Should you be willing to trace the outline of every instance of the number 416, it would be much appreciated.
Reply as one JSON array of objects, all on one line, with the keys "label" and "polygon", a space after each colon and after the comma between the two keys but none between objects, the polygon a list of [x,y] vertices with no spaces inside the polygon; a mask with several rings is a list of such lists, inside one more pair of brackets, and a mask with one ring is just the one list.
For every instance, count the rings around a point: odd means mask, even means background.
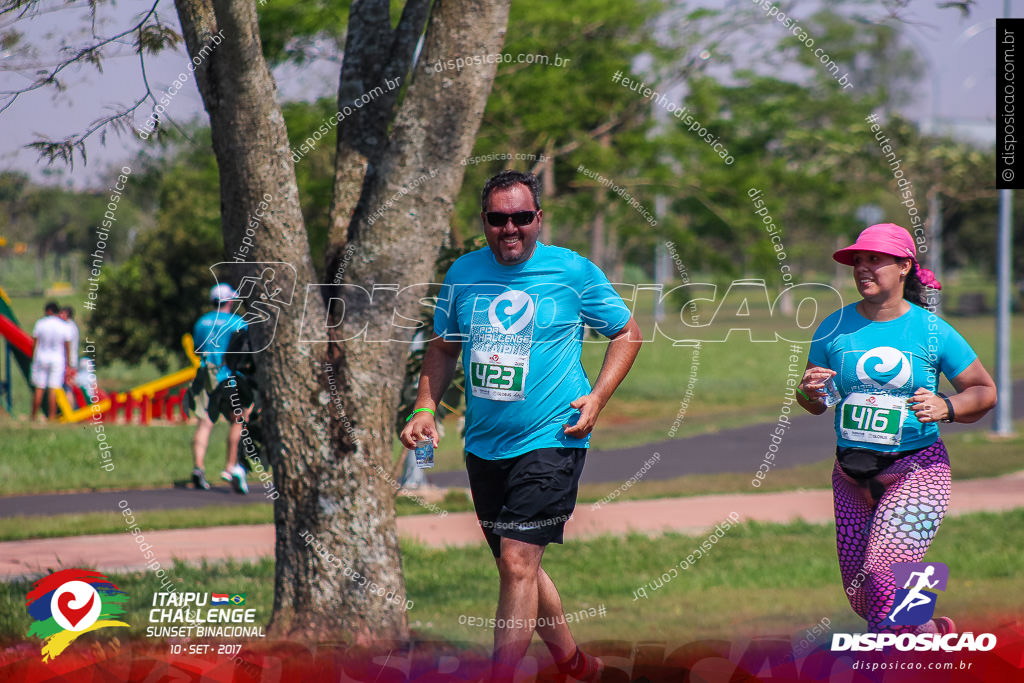
[{"label": "number 416", "polygon": [[879,432],[885,431],[889,423],[889,410],[875,409],[864,406],[852,406],[850,414],[851,420],[857,423],[858,428]]}]

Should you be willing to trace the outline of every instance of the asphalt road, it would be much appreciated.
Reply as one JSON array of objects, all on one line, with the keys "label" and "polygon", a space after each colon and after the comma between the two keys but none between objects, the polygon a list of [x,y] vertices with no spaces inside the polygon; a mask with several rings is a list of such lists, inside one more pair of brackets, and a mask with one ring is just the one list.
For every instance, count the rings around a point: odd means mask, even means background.
[{"label": "asphalt road", "polygon": [[[694,474],[748,472],[753,477],[769,445],[776,423],[770,422],[682,439],[676,439],[613,451],[590,450],[581,482],[618,484],[633,476],[657,452],[660,456],[643,476],[647,479],[667,479]],[[159,489],[52,494],[0,497],[0,518],[21,515],[46,515],[118,510],[125,506],[135,510],[170,509],[261,502],[269,503],[258,483],[251,482],[250,495],[237,495],[226,485],[217,485],[208,491],[194,490],[183,481],[171,487]],[[776,467],[781,469],[819,461],[834,452],[834,435],[831,416],[812,416],[802,412],[792,419],[792,426],[785,433],[775,459]],[[469,488],[466,470],[430,473],[427,479],[436,486]],[[941,425],[944,435],[966,430],[990,430],[993,419],[989,416],[972,425],[959,424]],[[1014,419],[1024,418],[1024,381],[1014,383]]]}]

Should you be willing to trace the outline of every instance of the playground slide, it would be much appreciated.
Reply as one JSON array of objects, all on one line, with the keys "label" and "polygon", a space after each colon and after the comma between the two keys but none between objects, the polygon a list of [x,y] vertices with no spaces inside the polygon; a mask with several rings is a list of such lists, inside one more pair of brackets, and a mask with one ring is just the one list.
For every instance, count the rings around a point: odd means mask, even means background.
[{"label": "playground slide", "polygon": [[[182,337],[182,343],[192,365],[186,368],[133,388],[126,392],[118,395],[121,400],[130,395],[135,401],[142,401],[161,391],[191,382],[195,376],[201,361],[194,352],[194,347],[191,335],[187,334]],[[78,422],[91,417],[95,413],[104,413],[110,409],[112,401],[108,398],[101,399],[95,407],[86,406],[73,411],[66,403],[66,399],[61,403],[62,396],[58,393],[58,401],[63,415],[62,420],[70,423]]]},{"label": "playground slide", "polygon": [[[30,388],[31,388],[31,363],[34,341],[31,336],[20,327],[17,319],[11,308],[10,300],[1,286],[0,289],[0,337],[7,340],[13,351],[13,356]],[[63,389],[57,389],[56,394],[56,399],[59,410],[63,415],[67,415],[71,409],[66,395]]]},{"label": "playground slide", "polygon": [[26,357],[30,360],[34,343],[30,336],[18,326],[16,322],[6,315],[0,312],[0,334],[9,341],[17,352],[21,355]]},{"label": "playground slide", "polygon": [[[31,386],[30,371],[33,343],[33,338],[21,328],[10,306],[10,301],[2,287],[0,287],[0,335],[10,343],[13,349],[13,354],[27,382]],[[118,395],[122,399],[129,395],[136,401],[141,401],[163,390],[191,382],[201,361],[194,352],[194,345],[191,335],[185,334],[182,339],[182,343],[191,363],[189,367],[130,389],[127,393]],[[95,409],[91,405],[74,410],[63,390],[57,390],[56,398],[62,421],[67,422],[78,422],[90,417],[96,412],[103,413],[110,409],[111,403],[109,398],[103,398]]]},{"label": "playground slide", "polygon": [[27,383],[31,386],[30,370],[32,351],[34,343],[30,335],[20,328],[18,321],[11,308],[10,301],[2,287],[0,287],[0,336],[7,340],[13,348],[13,355]]}]

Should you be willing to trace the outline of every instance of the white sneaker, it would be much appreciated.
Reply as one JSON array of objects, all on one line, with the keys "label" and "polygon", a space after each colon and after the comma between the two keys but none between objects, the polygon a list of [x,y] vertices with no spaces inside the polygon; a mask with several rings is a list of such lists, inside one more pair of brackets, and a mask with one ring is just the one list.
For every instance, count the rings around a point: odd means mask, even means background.
[{"label": "white sneaker", "polygon": [[237,493],[244,495],[248,493],[249,491],[246,479],[245,469],[240,465],[236,465],[233,469],[231,476],[231,482],[232,486]]}]

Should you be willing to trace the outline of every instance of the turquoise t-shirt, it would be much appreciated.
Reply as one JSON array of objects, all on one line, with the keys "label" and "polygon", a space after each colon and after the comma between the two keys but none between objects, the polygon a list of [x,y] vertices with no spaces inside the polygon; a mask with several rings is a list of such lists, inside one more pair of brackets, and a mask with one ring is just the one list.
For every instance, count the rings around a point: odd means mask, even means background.
[{"label": "turquoise t-shirt", "polygon": [[231,371],[223,363],[223,353],[227,351],[230,340],[234,331],[248,327],[241,317],[231,313],[226,313],[215,310],[202,315],[194,326],[193,337],[196,353],[201,356],[201,366],[218,366],[217,377],[218,382],[223,381],[232,376]]},{"label": "turquoise t-shirt", "polygon": [[837,371],[834,379],[844,401],[836,407],[835,427],[839,446],[855,446],[888,452],[922,449],[935,442],[939,434],[937,423],[921,423],[907,406],[902,412],[896,407],[922,387],[934,392],[938,390],[938,372],[952,379],[966,369],[978,356],[953,327],[933,313],[912,304],[908,312],[891,321],[873,322],[862,316],[853,303],[840,309],[821,322],[819,330],[835,330],[821,339],[816,332],[809,351],[809,363]]},{"label": "turquoise t-shirt", "polygon": [[461,256],[447,272],[434,315],[434,333],[449,341],[461,342],[466,382],[466,451],[486,460],[515,457],[541,447],[587,447],[589,439],[570,438],[563,433],[564,423],[575,424],[579,413],[569,404],[592,390],[580,359],[585,323],[608,337],[622,330],[632,315],[603,273],[593,263],[571,250],[538,243],[532,256],[522,264],[507,266],[497,263],[489,247]]}]

